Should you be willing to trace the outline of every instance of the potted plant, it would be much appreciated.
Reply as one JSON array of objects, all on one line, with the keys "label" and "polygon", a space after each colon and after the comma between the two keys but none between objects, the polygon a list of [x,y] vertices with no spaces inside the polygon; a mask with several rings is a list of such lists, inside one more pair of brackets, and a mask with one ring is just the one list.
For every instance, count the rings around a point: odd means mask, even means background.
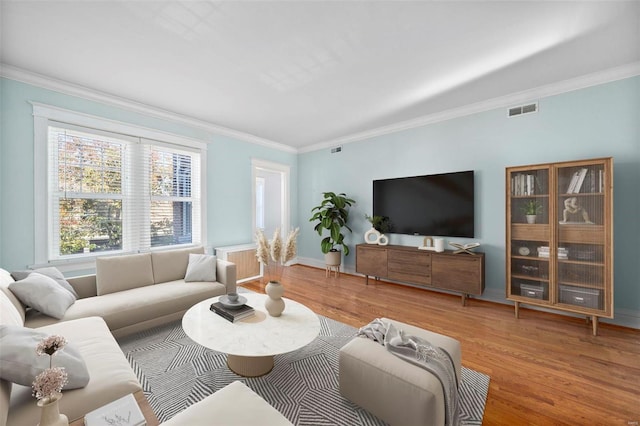
[{"label": "potted plant", "polygon": [[320,205],[311,209],[312,213],[315,212],[309,220],[311,222],[317,222],[314,229],[321,237],[325,229],[329,231],[329,235],[322,239],[321,244],[321,249],[325,256],[326,265],[336,266],[341,264],[340,253],[335,246],[342,246],[345,256],[349,254],[349,248],[344,242],[343,227],[352,232],[347,224],[349,212],[349,207],[356,202],[349,198],[343,193],[337,194],[333,192],[323,192],[323,199]]},{"label": "potted plant", "polygon": [[390,228],[390,222],[388,217],[384,216],[376,216],[378,215],[370,216],[365,213],[365,218],[370,222],[373,228],[382,234],[389,232]]},{"label": "potted plant", "polygon": [[527,223],[532,224],[536,223],[536,215],[542,211],[542,206],[536,199],[531,199],[526,202],[522,208],[523,212],[526,217]]}]

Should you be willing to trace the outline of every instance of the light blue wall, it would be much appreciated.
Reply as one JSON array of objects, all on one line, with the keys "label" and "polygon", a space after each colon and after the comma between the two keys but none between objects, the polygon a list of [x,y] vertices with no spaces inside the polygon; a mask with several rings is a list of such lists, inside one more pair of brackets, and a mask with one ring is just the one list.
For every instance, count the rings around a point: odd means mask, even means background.
[{"label": "light blue wall", "polygon": [[[358,203],[352,210],[350,225],[354,232],[347,237],[351,247],[364,241],[363,234],[370,227],[363,214],[372,214],[372,181],[376,179],[467,170],[475,170],[476,186],[476,239],[470,240],[456,238],[452,241],[479,241],[486,256],[486,282],[488,295],[505,299],[505,167],[520,165],[613,156],[614,162],[615,307],[638,312],[640,308],[640,263],[637,258],[640,237],[640,77],[636,77],[539,100],[539,113],[509,119],[505,108],[481,113],[344,145],[341,153],[331,154],[329,148],[299,155],[299,215],[303,228],[299,243],[299,256],[321,261],[320,238],[312,230],[312,224],[307,222],[311,208],[319,203],[323,191],[345,192]],[[390,244],[421,245],[422,238],[391,234]],[[345,268],[355,271],[355,256],[352,252],[345,260]]]},{"label": "light blue wall", "polygon": [[[476,170],[476,236],[487,256],[487,293],[502,297],[504,293],[504,169],[508,166],[610,156],[614,156],[615,289],[615,310],[640,311],[640,265],[637,248],[640,238],[640,76],[539,100],[540,112],[507,120],[504,108],[344,145],[342,153],[330,154],[329,149],[296,155],[214,134],[208,131],[145,116],[114,107],[70,96],[5,79],[0,80],[1,109],[0,116],[0,266],[10,270],[32,263],[34,254],[33,127],[30,100],[199,139],[209,143],[207,183],[208,201],[208,242],[211,247],[251,242],[251,158],[257,158],[291,165],[292,226],[300,226],[299,257],[322,260],[318,238],[308,220],[311,208],[319,202],[323,191],[345,192],[358,202],[352,211],[352,234],[347,237],[351,246],[363,241],[363,234],[369,227],[363,214],[370,214],[372,201],[371,187],[373,179],[466,170]],[[420,245],[420,237],[391,235],[391,244]],[[344,260],[348,269],[355,270],[355,257],[353,253]]]},{"label": "light blue wall", "polygon": [[[251,159],[255,158],[291,165],[291,180],[292,206],[297,204],[297,155],[215,134],[206,130],[134,113],[118,108],[40,88],[7,79],[0,79],[1,101],[0,190],[0,267],[10,270],[22,268],[34,262],[34,148],[32,106],[29,102],[33,101],[93,115],[198,139],[208,143],[207,167],[207,244],[212,247],[245,243],[253,241],[251,218]],[[296,209],[292,213],[292,224],[297,222]]]}]

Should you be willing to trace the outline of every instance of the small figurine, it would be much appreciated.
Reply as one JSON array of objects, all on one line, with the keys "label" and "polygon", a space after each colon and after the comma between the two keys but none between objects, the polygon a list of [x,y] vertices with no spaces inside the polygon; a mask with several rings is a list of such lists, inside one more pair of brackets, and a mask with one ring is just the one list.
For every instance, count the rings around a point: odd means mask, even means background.
[{"label": "small figurine", "polygon": [[590,221],[587,211],[583,208],[578,205],[577,201],[577,197],[570,197],[565,200],[564,203],[565,208],[563,212],[563,220],[559,223],[565,223],[569,222],[570,215],[581,215],[584,222],[588,224],[594,223]]}]

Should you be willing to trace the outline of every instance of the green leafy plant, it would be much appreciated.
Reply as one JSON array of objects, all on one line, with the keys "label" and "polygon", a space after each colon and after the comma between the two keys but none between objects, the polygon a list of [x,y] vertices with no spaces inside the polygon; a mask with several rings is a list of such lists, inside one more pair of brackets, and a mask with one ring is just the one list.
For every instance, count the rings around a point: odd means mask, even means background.
[{"label": "green leafy plant", "polygon": [[525,215],[536,215],[542,212],[542,208],[543,208],[542,204],[537,201],[537,200],[533,199],[529,200],[523,205],[522,210]]},{"label": "green leafy plant", "polygon": [[373,228],[382,233],[387,233],[390,229],[390,222],[388,217],[384,216],[376,216],[378,215],[370,216],[365,213],[365,218],[370,222]]},{"label": "green leafy plant", "polygon": [[349,213],[349,207],[356,202],[349,198],[343,193],[337,194],[333,192],[323,192],[323,200],[320,205],[312,208],[311,213],[315,212],[309,220],[311,222],[317,222],[314,229],[321,237],[325,229],[329,231],[329,235],[321,240],[321,251],[326,254],[331,251],[337,251],[336,246],[342,246],[345,256],[349,254],[349,248],[344,242],[344,235],[341,231],[345,228],[352,232],[351,228],[347,224]]}]

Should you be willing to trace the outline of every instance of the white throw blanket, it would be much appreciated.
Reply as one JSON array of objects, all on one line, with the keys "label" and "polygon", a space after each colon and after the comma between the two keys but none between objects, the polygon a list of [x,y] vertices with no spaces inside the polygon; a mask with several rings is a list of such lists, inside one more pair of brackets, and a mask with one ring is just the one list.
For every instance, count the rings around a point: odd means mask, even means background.
[{"label": "white throw blanket", "polygon": [[460,423],[458,405],[458,396],[457,381],[455,366],[449,353],[445,350],[432,344],[424,339],[411,335],[406,335],[403,330],[399,330],[391,322],[385,322],[380,319],[376,319],[367,325],[359,329],[358,336],[368,338],[385,346],[388,351],[402,359],[430,372],[438,378],[442,385],[445,403],[445,426],[458,426]]}]

